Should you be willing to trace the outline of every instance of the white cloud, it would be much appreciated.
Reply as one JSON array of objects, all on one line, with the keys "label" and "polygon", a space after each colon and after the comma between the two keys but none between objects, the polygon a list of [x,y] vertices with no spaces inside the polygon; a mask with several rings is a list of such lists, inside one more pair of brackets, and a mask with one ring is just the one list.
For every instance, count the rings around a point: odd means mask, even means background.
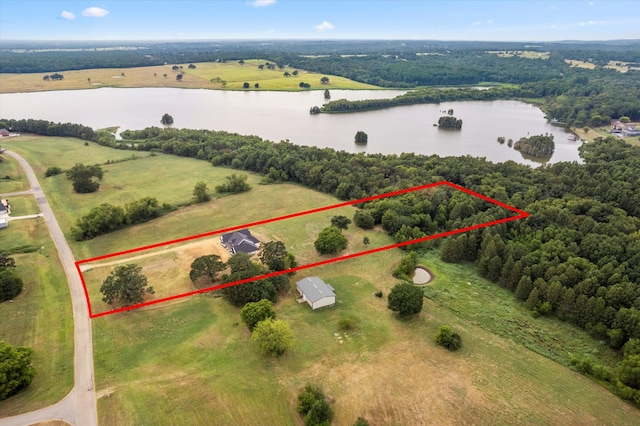
[{"label": "white cloud", "polygon": [[62,11],[60,15],[59,16],[60,19],[69,20],[71,20],[75,18],[75,16],[72,12],[66,11]]},{"label": "white cloud", "polygon": [[481,21],[475,21],[471,23],[471,26],[476,26],[481,25]]},{"label": "white cloud", "polygon": [[314,29],[317,31],[322,32],[326,30],[330,30],[335,28],[334,25],[327,21],[323,21],[321,24],[314,26]]},{"label": "white cloud", "polygon": [[597,25],[604,24],[604,21],[586,21],[588,22],[583,22],[579,23],[579,27],[580,26]]},{"label": "white cloud", "polygon": [[252,2],[251,5],[255,7],[265,7],[276,3],[276,0],[256,0]]},{"label": "white cloud", "polygon": [[89,7],[82,11],[82,15],[86,17],[94,17],[98,18],[103,17],[109,14],[108,10],[97,7]]}]

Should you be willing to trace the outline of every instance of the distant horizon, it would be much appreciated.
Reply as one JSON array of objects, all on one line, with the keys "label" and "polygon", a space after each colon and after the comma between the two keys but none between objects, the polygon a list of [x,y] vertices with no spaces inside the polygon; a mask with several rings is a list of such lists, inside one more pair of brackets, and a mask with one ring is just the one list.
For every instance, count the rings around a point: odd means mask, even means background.
[{"label": "distant horizon", "polygon": [[146,41],[273,40],[437,40],[445,41],[530,42],[633,40],[640,38],[640,16],[636,13],[640,2],[619,0],[524,0],[504,1],[436,0],[432,1],[386,0],[366,1],[344,0],[314,0],[302,1],[280,0],[184,0],[180,1],[162,0],[151,1],[83,0],[0,0],[0,41]]},{"label": "distant horizon", "polygon": [[33,43],[37,42],[48,43],[70,43],[74,42],[93,43],[120,43],[124,42],[163,43],[169,42],[176,43],[211,42],[284,42],[288,41],[319,42],[352,42],[401,41],[418,42],[444,42],[477,43],[542,43],[546,44],[555,43],[604,43],[627,42],[640,42],[640,36],[639,38],[611,39],[569,39],[547,40],[502,40],[480,39],[476,40],[454,39],[418,38],[329,38],[325,39],[309,38],[211,38],[189,39],[0,39],[0,44],[14,42],[28,42]]}]

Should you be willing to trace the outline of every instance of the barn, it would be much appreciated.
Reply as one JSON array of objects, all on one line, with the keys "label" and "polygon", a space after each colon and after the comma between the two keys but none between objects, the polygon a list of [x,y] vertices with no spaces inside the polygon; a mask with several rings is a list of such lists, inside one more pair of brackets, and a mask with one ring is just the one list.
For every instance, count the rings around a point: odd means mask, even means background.
[{"label": "barn", "polygon": [[301,280],[296,283],[296,287],[300,295],[302,300],[307,302],[314,310],[322,307],[331,306],[336,303],[336,296],[333,287],[318,277],[308,277]]}]

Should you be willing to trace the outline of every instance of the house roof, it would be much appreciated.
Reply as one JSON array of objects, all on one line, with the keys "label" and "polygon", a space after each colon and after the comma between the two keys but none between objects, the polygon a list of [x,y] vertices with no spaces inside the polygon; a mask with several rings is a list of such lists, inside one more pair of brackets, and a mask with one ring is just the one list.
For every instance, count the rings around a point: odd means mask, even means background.
[{"label": "house roof", "polygon": [[222,242],[229,245],[237,252],[252,253],[258,250],[258,245],[260,242],[257,238],[253,237],[248,229],[244,229],[242,230],[236,231],[222,235]]},{"label": "house roof", "polygon": [[334,290],[332,286],[326,283],[318,277],[308,277],[296,283],[297,287],[306,297],[309,302],[313,303],[325,297],[331,296],[335,296]]}]

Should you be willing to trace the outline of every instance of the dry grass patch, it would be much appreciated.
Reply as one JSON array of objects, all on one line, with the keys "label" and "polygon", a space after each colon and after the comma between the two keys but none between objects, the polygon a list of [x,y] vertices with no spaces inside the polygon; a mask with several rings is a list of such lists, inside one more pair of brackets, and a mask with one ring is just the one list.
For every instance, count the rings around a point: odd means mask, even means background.
[{"label": "dry grass patch", "polygon": [[587,69],[595,69],[596,65],[592,63],[578,60],[565,59],[565,63],[569,64],[571,67],[575,67]]},{"label": "dry grass patch", "polygon": [[[353,81],[342,77],[327,75],[330,79],[330,85],[321,85],[320,78],[325,75],[299,70],[299,75],[287,78],[283,77],[285,71],[294,72],[292,68],[269,70],[258,70],[258,64],[265,64],[266,60],[246,60],[244,66],[236,62],[218,63],[214,62],[194,63],[196,69],[188,69],[188,63],[176,65],[182,69],[173,70],[173,64],[145,67],[92,69],[86,70],[60,71],[65,79],[44,81],[42,77],[51,73],[18,74],[0,73],[0,93],[33,92],[59,90],[93,89],[103,87],[132,88],[161,87],[241,90],[245,81],[250,82],[250,90],[255,90],[254,84],[259,83],[259,90],[282,90],[295,91],[304,90],[299,87],[301,80],[312,84],[312,88],[347,89],[375,89],[379,87]],[[210,81],[217,77],[228,82],[225,86],[216,80]],[[182,72],[182,78],[179,82],[175,77]]]}]

